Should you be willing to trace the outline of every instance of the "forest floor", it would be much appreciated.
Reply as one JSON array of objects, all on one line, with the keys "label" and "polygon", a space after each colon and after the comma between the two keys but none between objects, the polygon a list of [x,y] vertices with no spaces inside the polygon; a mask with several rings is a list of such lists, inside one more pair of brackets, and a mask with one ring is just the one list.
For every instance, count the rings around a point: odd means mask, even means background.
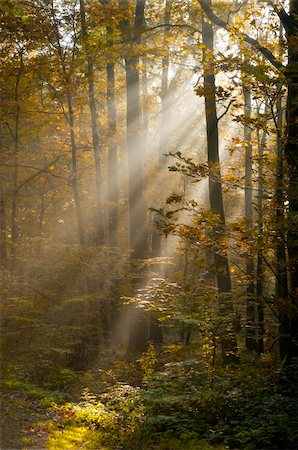
[{"label": "forest floor", "polygon": [[189,345],[187,359],[177,346],[169,351],[159,355],[159,360],[152,346],[136,361],[118,360],[110,364],[111,369],[98,369],[98,365],[89,371],[77,373],[60,367],[59,377],[41,386],[35,384],[20,370],[8,370],[0,385],[1,413],[2,418],[0,446],[1,450],[21,449],[26,450],[76,450],[84,448],[91,450],[225,450],[230,449],[249,450],[297,450],[298,408],[296,370],[282,373],[269,364],[261,361],[250,364],[243,362],[237,366],[225,367],[219,364],[211,368],[202,358],[198,351]]},{"label": "forest floor", "polygon": [[1,431],[1,450],[24,449],[28,447],[32,449],[46,449],[46,444],[47,432],[46,425],[49,420],[53,419],[53,413],[45,407],[41,406],[39,399],[33,398],[25,393],[18,390],[8,389],[2,387],[0,390],[1,400],[1,414],[2,418]]}]

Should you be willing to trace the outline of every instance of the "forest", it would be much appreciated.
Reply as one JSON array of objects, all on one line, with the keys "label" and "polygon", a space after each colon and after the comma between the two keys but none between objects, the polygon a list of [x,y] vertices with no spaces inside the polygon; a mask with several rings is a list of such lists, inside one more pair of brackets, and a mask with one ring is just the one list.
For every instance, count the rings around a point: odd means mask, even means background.
[{"label": "forest", "polygon": [[194,450],[298,450],[298,30],[298,0],[0,0],[0,216],[1,332],[1,449]]}]

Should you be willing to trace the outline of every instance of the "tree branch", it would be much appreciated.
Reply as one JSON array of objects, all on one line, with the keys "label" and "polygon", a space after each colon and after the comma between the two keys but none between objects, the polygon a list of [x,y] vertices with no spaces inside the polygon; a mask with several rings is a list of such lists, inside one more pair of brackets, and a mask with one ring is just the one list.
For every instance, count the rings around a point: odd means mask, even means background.
[{"label": "tree branch", "polygon": [[236,99],[231,99],[228,105],[223,107],[225,108],[225,111],[217,118],[217,122],[219,122],[228,112],[231,106],[235,100]]},{"label": "tree branch", "polygon": [[[241,32],[241,34],[245,42],[249,44],[265,56],[265,57],[276,69],[280,70],[285,66],[278,60],[274,56],[267,48],[262,46],[258,41],[252,38],[245,33]],[[202,9],[209,19],[216,25],[223,28],[229,32],[229,24],[214,14],[214,13],[207,4],[205,0],[198,0],[200,4]]]},{"label": "tree branch", "polygon": [[288,35],[292,34],[294,26],[293,22],[291,18],[286,12],[283,7],[279,8],[277,6],[272,0],[267,0],[268,4],[272,7],[275,12],[279,17],[282,24],[285,30]]}]

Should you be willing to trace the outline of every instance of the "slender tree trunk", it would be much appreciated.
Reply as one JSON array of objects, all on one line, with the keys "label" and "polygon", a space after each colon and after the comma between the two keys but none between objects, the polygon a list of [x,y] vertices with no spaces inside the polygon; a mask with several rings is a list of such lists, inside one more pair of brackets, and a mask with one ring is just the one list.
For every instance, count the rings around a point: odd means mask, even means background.
[{"label": "slender tree trunk", "polygon": [[[84,244],[85,242],[83,217],[78,178],[78,166],[77,149],[75,133],[75,123],[73,101],[71,87],[71,70],[70,73],[65,64],[65,57],[62,44],[61,46],[59,29],[55,12],[54,4],[53,0],[51,2],[51,14],[53,22],[53,29],[55,33],[58,56],[59,56],[61,67],[63,73],[66,90],[66,96],[68,112],[68,118],[70,139],[72,159],[72,178],[71,182],[74,199],[77,222],[79,243]],[[73,55],[75,50],[73,47]]]},{"label": "slender tree trunk", "polygon": [[18,235],[17,200],[18,202],[18,164],[19,142],[19,111],[17,110],[15,117],[15,137],[14,160],[13,183],[13,193],[11,213],[11,237],[10,260],[10,267],[13,272],[16,267],[16,250]]},{"label": "slender tree trunk", "polygon": [[[167,111],[168,91],[169,54],[167,39],[169,30],[169,26],[165,26],[164,30],[163,45],[166,50],[166,54],[163,56],[162,61],[161,86],[160,94],[161,104],[161,113],[160,136],[159,145],[158,150],[160,162],[164,164],[165,162],[165,155],[168,151],[168,141],[169,137],[168,132],[169,127],[168,126],[171,120],[167,115],[167,112],[171,113],[169,107]],[[172,0],[166,0],[165,6],[164,19],[164,23],[167,24],[169,23],[170,19],[171,6]]]},{"label": "slender tree trunk", "polygon": [[[209,177],[209,186],[210,204],[211,210],[219,216],[221,220],[221,225],[213,229],[213,233],[215,240],[219,239],[223,232],[225,221],[222,190],[220,176],[219,148],[218,141],[218,123],[216,109],[216,101],[215,94],[216,90],[214,70],[205,59],[206,53],[204,56],[204,80],[205,102],[205,108],[207,131],[207,142],[208,160],[211,166],[212,173]],[[235,336],[232,330],[232,323],[233,307],[230,301],[226,300],[222,300],[220,310],[223,317],[230,317],[225,322],[220,333],[223,359],[224,363],[229,364],[237,361],[237,345]],[[231,291],[231,284],[229,268],[227,259],[223,256],[219,254],[219,249],[215,247],[214,258],[218,291],[221,293],[226,293]],[[214,38],[212,25],[202,18],[202,31],[203,45],[207,48],[209,52],[213,52],[213,45]],[[212,2],[208,1],[209,5]]]},{"label": "slender tree trunk", "polygon": [[11,213],[11,235],[10,258],[10,267],[13,272],[16,268],[16,256],[18,233],[19,235],[18,228],[17,208],[18,194],[18,169],[19,147],[20,118],[19,93],[19,88],[24,65],[23,64],[23,54],[20,52],[19,56],[20,60],[19,68],[17,72],[16,79],[14,94],[15,107],[14,122],[14,160],[13,183],[13,193]]},{"label": "slender tree trunk", "polygon": [[95,167],[96,200],[96,240],[98,244],[103,244],[104,240],[103,211],[102,177],[101,170],[101,156],[102,152],[99,137],[97,111],[95,99],[94,76],[93,60],[88,48],[88,32],[86,23],[85,0],[80,0],[80,11],[82,34],[82,38],[84,39],[86,59],[87,63],[86,66],[86,70],[88,82],[88,89],[89,105],[91,116],[92,139],[94,155]]},{"label": "slender tree trunk", "polygon": [[143,141],[144,149],[146,149],[147,141],[148,141],[149,123],[148,102],[149,96],[148,87],[147,66],[147,62],[145,56],[142,60],[141,71],[141,84],[142,100],[143,98],[142,105],[142,137]]},{"label": "slender tree trunk", "polygon": [[[137,56],[131,57],[125,57],[126,84],[127,100],[127,143],[128,159],[129,181],[129,218],[130,240],[130,246],[133,252],[133,259],[142,259],[146,257],[148,240],[147,236],[148,232],[146,208],[144,193],[144,150],[141,135],[142,126],[141,117],[140,92],[139,59]],[[122,22],[122,32],[124,40],[127,44],[133,40],[136,44],[140,44],[140,35],[144,22],[144,16],[145,0],[137,0],[135,17],[134,30],[132,33],[128,19]],[[127,0],[122,0],[122,6],[128,8],[128,4]]]},{"label": "slender tree trunk", "polygon": [[288,199],[289,201],[288,226],[288,250],[290,273],[290,284],[291,292],[290,299],[291,303],[290,307],[285,307],[284,315],[287,337],[284,341],[284,353],[286,353],[286,365],[292,364],[294,358],[298,358],[298,257],[298,229],[297,225],[298,205],[298,73],[297,69],[298,61],[298,48],[297,44],[298,32],[298,0],[290,0],[290,13],[291,25],[287,31],[288,47],[288,68],[286,73],[289,81],[288,89],[287,110],[287,132],[286,155],[288,167],[289,181]]},{"label": "slender tree trunk", "polygon": [[4,198],[3,183],[1,176],[0,179],[0,264],[1,266],[6,267],[7,263],[7,226],[6,211],[5,196]]},{"label": "slender tree trunk", "polygon": [[45,192],[46,191],[42,190],[40,198],[40,207],[39,216],[37,244],[36,247],[36,256],[37,260],[39,260],[41,256],[42,239],[43,233],[43,228],[45,213],[46,208],[45,197]]},{"label": "slender tree trunk", "polygon": [[[249,89],[246,87],[244,78],[243,83],[244,109],[244,131],[245,153],[245,217],[247,221],[247,225],[249,229],[253,229],[253,216],[252,193],[252,134],[249,121],[251,118],[251,95]],[[257,351],[256,334],[255,290],[254,281],[254,261],[253,257],[248,257],[246,263],[246,273],[248,278],[246,312],[246,348],[251,351]]]},{"label": "slender tree trunk", "polygon": [[[286,35],[288,43],[288,66],[286,72],[282,65],[268,50],[261,46],[248,35],[244,38],[249,44],[262,53],[273,66],[278,69],[283,69],[283,73],[287,79],[288,85],[287,108],[287,140],[285,148],[285,152],[288,168],[289,183],[288,196],[289,205],[287,225],[288,230],[287,237],[287,244],[289,261],[290,287],[289,297],[290,306],[284,306],[285,325],[288,329],[284,341],[284,353],[286,353],[286,366],[292,363],[298,356],[298,301],[297,297],[298,287],[298,229],[297,225],[298,205],[298,100],[298,73],[297,69],[298,61],[298,48],[297,44],[298,32],[298,0],[290,0],[289,5],[289,15],[282,9],[276,8],[278,14],[286,31]],[[227,24],[213,13],[209,8],[210,4],[209,0],[199,0],[200,5],[212,21],[221,27],[227,28]]]},{"label": "slender tree trunk", "polygon": [[[118,163],[117,154],[118,146],[116,141],[117,122],[115,96],[115,66],[111,56],[107,64],[107,92],[108,114],[108,134],[109,138],[108,145],[108,190],[109,212],[109,245],[112,247],[116,247],[118,243],[118,207],[119,197],[118,174]],[[111,28],[107,26],[108,42],[111,48],[113,44],[113,32]]]},{"label": "slender tree trunk", "polygon": [[263,223],[263,194],[264,172],[264,160],[263,162],[264,149],[266,142],[266,131],[264,131],[261,140],[259,129],[257,131],[258,153],[259,166],[258,171],[258,197],[257,201],[258,213],[258,231],[259,249],[257,255],[256,280],[256,294],[257,306],[256,341],[256,350],[258,354],[264,353],[264,318],[263,295],[263,256],[262,245]]},{"label": "slender tree trunk", "polygon": [[[287,264],[286,247],[285,224],[285,197],[284,193],[285,189],[284,172],[284,161],[283,128],[282,95],[279,92],[276,104],[277,116],[277,134],[276,149],[277,153],[276,176],[276,189],[275,193],[276,211],[276,229],[277,233],[276,254],[276,283],[275,290],[278,307],[280,321],[279,332],[280,337],[279,341],[280,359],[284,360],[287,353],[287,344],[289,325],[288,317],[284,314],[287,307],[288,299],[288,287]],[[280,57],[282,57],[282,43],[283,29],[280,23]]]},{"label": "slender tree trunk", "polygon": [[74,113],[72,99],[70,92],[68,90],[67,97],[67,101],[68,107],[70,139],[71,143],[72,163],[72,187],[74,198],[75,205],[76,209],[77,222],[78,230],[79,242],[82,246],[85,243],[84,230],[83,216],[80,195],[78,179],[78,173],[77,150],[74,127],[75,126]]},{"label": "slender tree trunk", "polygon": [[275,202],[276,200],[276,226],[277,234],[276,257],[276,295],[279,312],[280,324],[279,332],[280,336],[279,345],[281,360],[284,360],[287,354],[287,344],[289,328],[289,321],[285,311],[288,306],[288,281],[287,272],[286,249],[284,204],[285,200],[284,193],[284,149],[282,141],[283,113],[282,115],[281,94],[277,101],[277,124],[278,128],[277,133],[277,141],[276,145],[277,149],[276,185]]},{"label": "slender tree trunk", "polygon": [[[167,40],[169,26],[166,26],[164,30],[163,44],[166,49],[166,53],[162,59],[161,87],[160,91],[161,109],[160,134],[158,149],[159,160],[162,168],[165,164],[165,156],[168,151],[168,140],[169,142],[168,125],[171,120],[171,109],[166,107],[169,99],[168,92],[169,89],[168,82],[169,56]],[[151,247],[153,256],[161,256],[161,233],[157,230],[153,224],[151,239]],[[168,24],[170,20],[170,13],[172,0],[166,0],[164,16],[164,23]],[[155,219],[155,214],[153,217],[153,223]]]},{"label": "slender tree trunk", "polygon": [[[144,151],[141,133],[142,129],[140,94],[139,58],[136,56],[129,56],[127,55],[125,59],[126,84],[127,102],[127,140],[129,183],[129,215],[130,247],[132,251],[132,259],[139,260],[146,258],[148,243],[148,230],[146,208],[144,193]],[[148,319],[145,314],[134,308],[132,311],[132,321],[129,333],[129,340],[127,350],[128,353],[143,351],[147,348],[149,333],[149,326]],[[137,0],[133,33],[128,19],[122,20],[121,27],[123,39],[126,44],[134,43],[139,44],[141,39],[141,31],[144,25],[144,18],[145,0]],[[128,11],[129,4],[127,0],[123,0],[121,3],[124,10]]]},{"label": "slender tree trunk", "polygon": [[285,219],[284,212],[284,204],[285,200],[284,195],[284,154],[282,140],[282,119],[281,98],[280,95],[277,104],[277,122],[278,126],[277,137],[277,156],[276,179],[276,191],[275,195],[276,207],[276,226],[277,234],[276,257],[276,296],[279,312],[280,323],[279,332],[280,336],[279,343],[280,355],[281,361],[285,359],[287,352],[287,345],[289,326],[289,321],[285,310],[288,306],[288,285],[285,237],[285,228],[284,223]]}]

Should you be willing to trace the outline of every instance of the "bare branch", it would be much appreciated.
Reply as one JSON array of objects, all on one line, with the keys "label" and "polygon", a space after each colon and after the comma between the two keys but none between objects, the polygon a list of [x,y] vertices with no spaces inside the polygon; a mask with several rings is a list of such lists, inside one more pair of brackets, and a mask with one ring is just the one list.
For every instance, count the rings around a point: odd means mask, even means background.
[{"label": "bare branch", "polygon": [[217,118],[217,122],[219,122],[228,112],[231,106],[235,100],[236,99],[231,99],[228,105],[223,107],[225,108],[225,111]]}]

